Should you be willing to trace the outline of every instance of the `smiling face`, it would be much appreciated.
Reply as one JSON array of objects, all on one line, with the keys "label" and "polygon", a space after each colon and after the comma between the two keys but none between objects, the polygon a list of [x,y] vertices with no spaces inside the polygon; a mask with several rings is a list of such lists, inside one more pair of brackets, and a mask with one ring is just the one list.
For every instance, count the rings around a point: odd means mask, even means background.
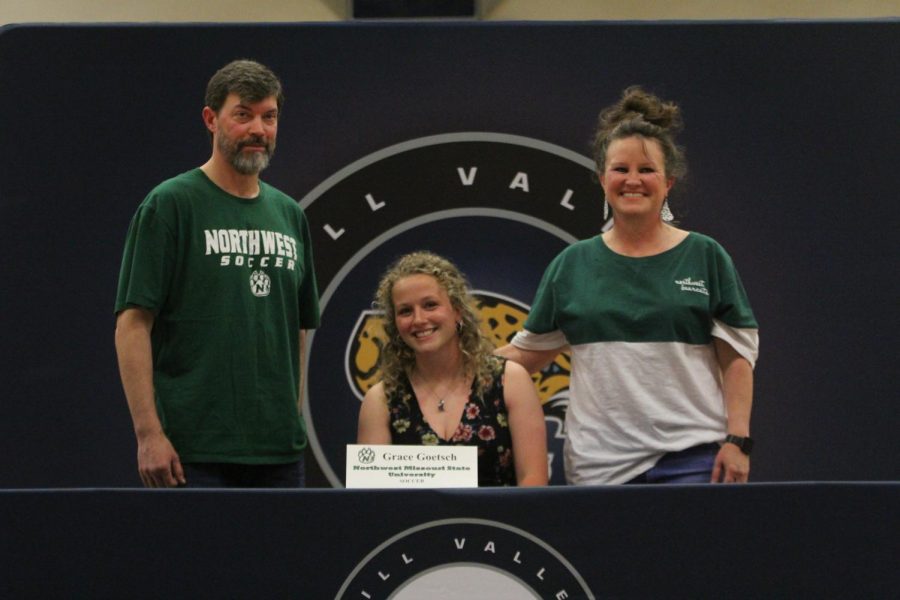
[{"label": "smiling face", "polygon": [[272,96],[257,102],[245,102],[236,93],[231,93],[217,114],[208,107],[204,108],[204,117],[208,128],[213,133],[215,150],[219,154],[241,175],[254,175],[266,168],[275,149],[278,119],[278,107],[276,98]]},{"label": "smiling face", "polygon": [[394,284],[392,290],[392,302],[394,310],[394,318],[398,332],[403,341],[417,353],[435,352],[444,349],[450,344],[457,344],[456,322],[460,319],[460,314],[453,306],[447,293],[433,276],[424,274],[415,274],[398,279]]},{"label": "smiling face", "polygon": [[658,218],[663,203],[674,182],[674,178],[666,178],[664,154],[659,141],[638,136],[631,136],[611,142],[606,153],[606,164],[604,170],[600,175],[600,181],[609,204],[615,217],[626,218],[637,216],[654,216]]}]

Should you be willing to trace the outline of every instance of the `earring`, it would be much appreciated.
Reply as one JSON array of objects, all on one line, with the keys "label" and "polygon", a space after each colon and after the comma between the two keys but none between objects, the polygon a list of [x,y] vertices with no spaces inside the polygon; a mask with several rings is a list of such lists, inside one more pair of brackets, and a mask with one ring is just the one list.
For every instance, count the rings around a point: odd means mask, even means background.
[{"label": "earring", "polygon": [[608,220],[609,216],[609,206],[605,198],[604,197],[603,208],[603,216],[604,222]]},{"label": "earring", "polygon": [[464,321],[460,320],[456,322],[456,333],[461,334],[463,330],[463,322]]},{"label": "earring", "polygon": [[674,216],[669,207],[667,196],[664,200],[660,214],[662,221],[667,223],[674,220]]}]

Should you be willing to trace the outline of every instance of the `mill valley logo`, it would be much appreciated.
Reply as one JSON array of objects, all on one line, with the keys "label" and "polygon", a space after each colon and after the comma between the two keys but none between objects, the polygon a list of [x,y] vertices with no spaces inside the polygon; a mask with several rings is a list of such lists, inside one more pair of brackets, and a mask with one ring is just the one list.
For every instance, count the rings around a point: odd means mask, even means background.
[{"label": "mill valley logo", "polygon": [[400,533],[382,543],[366,556],[351,573],[336,594],[338,600],[372,600],[379,599],[408,600],[446,597],[446,589],[453,589],[455,598],[544,598],[558,600],[595,597],[586,582],[564,556],[546,542],[522,529],[500,522],[478,519],[448,519],[425,523]]},{"label": "mill valley logo", "polygon": [[[602,224],[602,192],[594,180],[592,160],[566,149],[533,139],[502,134],[460,133],[417,139],[387,148],[354,162],[328,178],[301,201],[309,222],[316,259],[323,325],[309,336],[305,414],[311,448],[329,484],[342,488],[347,443],[355,443],[360,399],[379,378],[378,357],[384,340],[379,313],[369,310],[380,275],[398,256],[416,250],[428,250],[449,258],[469,277],[485,333],[499,346],[508,342],[522,326],[544,269],[559,252],[576,240],[596,235]],[[569,356],[563,355],[536,377],[547,421],[553,483],[562,483],[563,420],[568,401]]]}]

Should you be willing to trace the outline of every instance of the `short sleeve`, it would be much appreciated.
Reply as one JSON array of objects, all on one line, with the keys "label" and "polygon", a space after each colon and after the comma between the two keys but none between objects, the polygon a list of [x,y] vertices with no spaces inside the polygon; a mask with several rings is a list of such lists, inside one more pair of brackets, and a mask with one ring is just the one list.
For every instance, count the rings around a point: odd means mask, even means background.
[{"label": "short sleeve", "polygon": [[158,213],[153,206],[145,202],[139,208],[131,222],[126,239],[122,260],[115,304],[115,313],[120,312],[128,307],[137,306],[158,312],[163,305],[167,296],[172,275],[172,265],[175,253],[175,237],[172,229]]},{"label": "short sleeve", "polygon": [[718,283],[713,305],[713,318],[733,327],[740,328],[759,328],[752,311],[746,292],[731,258],[723,248],[716,244],[716,262]]},{"label": "short sleeve", "polygon": [[723,248],[717,245],[716,261],[718,284],[713,305],[713,322],[711,335],[728,343],[753,366],[755,366],[759,351],[758,325],[751,308],[747,294],[731,258]]},{"label": "short sleeve", "polygon": [[537,334],[551,333],[558,330],[555,282],[562,254],[553,260],[544,272],[525,323],[524,328],[530,332]]}]

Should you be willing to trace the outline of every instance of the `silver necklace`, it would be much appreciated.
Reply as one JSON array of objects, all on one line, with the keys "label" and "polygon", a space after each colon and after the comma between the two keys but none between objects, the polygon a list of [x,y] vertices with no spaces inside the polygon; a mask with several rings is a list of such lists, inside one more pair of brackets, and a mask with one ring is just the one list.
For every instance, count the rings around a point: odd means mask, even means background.
[{"label": "silver necklace", "polygon": [[458,387],[459,383],[460,374],[458,374],[453,379],[443,394],[439,396],[435,391],[433,387],[429,385],[420,377],[420,383],[430,395],[438,399],[437,408],[439,412],[445,412],[445,399]]}]

